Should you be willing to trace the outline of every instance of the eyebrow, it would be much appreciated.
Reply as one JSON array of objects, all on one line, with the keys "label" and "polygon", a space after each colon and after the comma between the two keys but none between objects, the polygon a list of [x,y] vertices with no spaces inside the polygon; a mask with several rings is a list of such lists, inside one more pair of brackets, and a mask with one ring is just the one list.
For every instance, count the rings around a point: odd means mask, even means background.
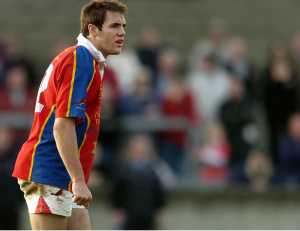
[{"label": "eyebrow", "polygon": [[121,26],[125,27],[128,25],[125,23],[112,23],[111,26]]}]

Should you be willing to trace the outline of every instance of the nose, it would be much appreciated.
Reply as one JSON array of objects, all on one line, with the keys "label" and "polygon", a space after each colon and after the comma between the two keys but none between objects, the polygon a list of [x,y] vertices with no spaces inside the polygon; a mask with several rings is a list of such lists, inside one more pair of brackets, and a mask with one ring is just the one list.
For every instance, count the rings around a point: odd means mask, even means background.
[{"label": "nose", "polygon": [[125,29],[126,28],[122,26],[119,33],[119,36],[125,36],[126,32]]}]

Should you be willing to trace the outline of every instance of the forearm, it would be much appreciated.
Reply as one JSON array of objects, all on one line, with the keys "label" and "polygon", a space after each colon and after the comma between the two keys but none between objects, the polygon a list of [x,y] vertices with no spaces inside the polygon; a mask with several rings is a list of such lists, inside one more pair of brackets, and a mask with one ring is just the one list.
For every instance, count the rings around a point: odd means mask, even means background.
[{"label": "forearm", "polygon": [[79,158],[79,154],[75,127],[75,123],[73,119],[65,118],[57,118],[54,125],[53,132],[57,148],[60,155],[69,174],[71,178],[72,182],[80,181],[84,181],[84,176],[81,164]]}]

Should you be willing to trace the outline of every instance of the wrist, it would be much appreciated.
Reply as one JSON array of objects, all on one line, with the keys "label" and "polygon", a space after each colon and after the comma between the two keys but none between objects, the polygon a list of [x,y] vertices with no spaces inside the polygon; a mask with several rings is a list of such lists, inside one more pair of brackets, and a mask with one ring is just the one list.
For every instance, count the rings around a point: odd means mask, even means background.
[{"label": "wrist", "polygon": [[85,183],[85,181],[83,177],[78,177],[76,178],[72,178],[72,180],[71,180],[73,184],[76,183]]}]

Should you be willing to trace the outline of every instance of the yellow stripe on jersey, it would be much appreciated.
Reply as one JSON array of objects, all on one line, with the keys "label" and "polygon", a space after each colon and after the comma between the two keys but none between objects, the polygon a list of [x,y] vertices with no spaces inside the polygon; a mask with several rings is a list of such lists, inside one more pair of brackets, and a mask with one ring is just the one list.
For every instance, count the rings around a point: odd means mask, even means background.
[{"label": "yellow stripe on jersey", "polygon": [[41,141],[42,135],[44,131],[46,125],[48,121],[54,110],[55,106],[54,104],[51,109],[45,120],[43,125],[42,126],[39,136],[38,140],[34,147],[32,155],[31,164],[29,173],[29,177],[28,179],[30,182],[32,175],[32,171],[34,163],[34,160],[36,152],[37,147]]},{"label": "yellow stripe on jersey", "polygon": [[71,105],[72,98],[73,92],[74,83],[75,79],[76,67],[77,66],[76,63],[76,50],[75,48],[74,55],[74,61],[73,66],[72,77],[70,89],[68,101],[68,106],[66,116],[69,116],[70,115]]},{"label": "yellow stripe on jersey", "polygon": [[89,128],[90,126],[90,119],[87,113],[85,111],[85,113],[87,120],[87,125],[83,140],[80,146],[79,151],[79,156],[81,151],[81,150],[86,140],[86,136]]},{"label": "yellow stripe on jersey", "polygon": [[92,77],[87,88],[87,93],[89,89],[90,88],[94,78],[96,71],[97,65],[96,67],[97,64],[95,60],[93,62],[93,67],[94,69]]}]

